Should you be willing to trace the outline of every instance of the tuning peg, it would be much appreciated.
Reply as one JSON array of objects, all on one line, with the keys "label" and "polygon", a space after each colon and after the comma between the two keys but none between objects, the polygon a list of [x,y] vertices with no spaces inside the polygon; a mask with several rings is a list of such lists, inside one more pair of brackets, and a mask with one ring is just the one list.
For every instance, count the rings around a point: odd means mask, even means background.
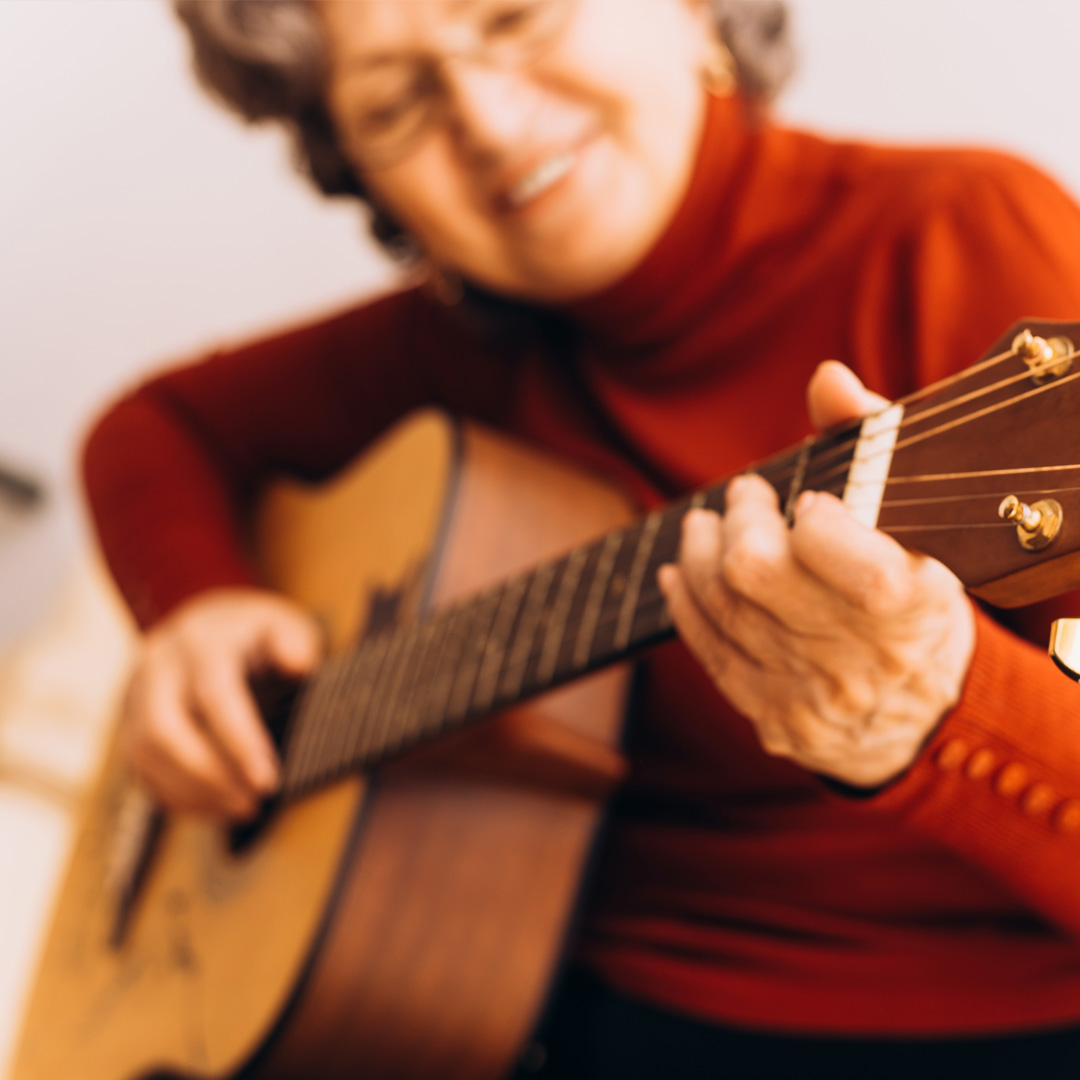
[{"label": "tuning peg", "polygon": [[1057,619],[1052,625],[1049,646],[1050,655],[1059,668],[1068,676],[1076,681],[1080,681],[1080,618]]},{"label": "tuning peg", "polygon": [[1025,361],[1031,371],[1032,381],[1039,385],[1048,382],[1069,372],[1076,354],[1075,347],[1072,341],[1065,337],[1052,337],[1048,339],[1034,335],[1029,329],[1025,329],[1014,338],[1012,345],[1014,352]]},{"label": "tuning peg", "polygon": [[998,516],[1002,519],[1016,523],[1017,538],[1022,547],[1030,551],[1038,551],[1050,544],[1057,536],[1060,531],[1063,519],[1063,511],[1061,506],[1056,500],[1050,499],[1039,500],[1030,506],[1020,500],[1017,496],[1010,494],[1001,501],[998,510]]}]

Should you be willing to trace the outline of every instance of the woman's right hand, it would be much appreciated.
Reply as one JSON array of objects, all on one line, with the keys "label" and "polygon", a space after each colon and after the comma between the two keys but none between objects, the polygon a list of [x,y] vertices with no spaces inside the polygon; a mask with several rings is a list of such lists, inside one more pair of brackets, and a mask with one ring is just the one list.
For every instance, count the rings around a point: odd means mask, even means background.
[{"label": "woman's right hand", "polygon": [[324,650],[318,625],[308,613],[278,594],[254,589],[213,589],[187,601],[147,633],[125,700],[123,722],[126,752],[135,771],[156,798],[169,809],[232,819],[246,819],[255,813],[262,799],[277,790],[280,763],[246,681],[251,673],[273,667],[286,676],[302,676],[313,668]]}]

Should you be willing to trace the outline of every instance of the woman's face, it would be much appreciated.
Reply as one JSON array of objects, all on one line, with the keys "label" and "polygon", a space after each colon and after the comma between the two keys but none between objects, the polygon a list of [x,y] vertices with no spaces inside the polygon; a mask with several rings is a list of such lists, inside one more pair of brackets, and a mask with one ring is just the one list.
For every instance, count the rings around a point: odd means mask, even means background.
[{"label": "woman's face", "polygon": [[707,6],[694,0],[325,0],[319,6],[330,48],[329,107],[343,145],[373,195],[437,263],[495,291],[540,302],[580,298],[613,283],[645,255],[670,218],[688,182],[705,109],[700,73],[710,45]]}]

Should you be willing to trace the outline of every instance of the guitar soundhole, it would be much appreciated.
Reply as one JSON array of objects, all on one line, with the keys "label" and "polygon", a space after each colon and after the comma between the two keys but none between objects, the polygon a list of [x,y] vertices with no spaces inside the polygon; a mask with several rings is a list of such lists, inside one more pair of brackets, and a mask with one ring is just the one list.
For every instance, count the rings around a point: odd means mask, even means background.
[{"label": "guitar soundhole", "polygon": [[258,840],[273,818],[277,808],[277,799],[272,799],[264,802],[256,816],[249,821],[231,826],[228,832],[228,851],[235,856],[240,856],[246,853]]},{"label": "guitar soundhole", "polygon": [[[249,683],[252,694],[280,756],[283,752],[288,723],[299,694],[302,684],[271,669],[251,675]],[[275,815],[279,801],[275,798],[264,801],[257,815],[249,821],[240,823],[231,827],[228,836],[228,850],[235,855],[241,855],[255,844]]]}]

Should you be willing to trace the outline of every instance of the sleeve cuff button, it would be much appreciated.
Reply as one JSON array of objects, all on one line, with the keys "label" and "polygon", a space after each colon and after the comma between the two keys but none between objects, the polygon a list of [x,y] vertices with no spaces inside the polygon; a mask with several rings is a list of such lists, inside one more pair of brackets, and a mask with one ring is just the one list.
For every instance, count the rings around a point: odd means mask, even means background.
[{"label": "sleeve cuff button", "polygon": [[984,747],[976,750],[967,761],[965,773],[968,779],[975,781],[984,779],[990,775],[996,764],[996,758],[992,751]]},{"label": "sleeve cuff button", "polygon": [[968,745],[964,740],[957,738],[951,738],[942,744],[937,750],[934,756],[934,764],[943,771],[955,771],[962,766],[968,755]]},{"label": "sleeve cuff button", "polygon": [[1058,800],[1057,793],[1047,784],[1040,782],[1035,782],[1026,789],[1021,798],[1020,804],[1023,811],[1030,816],[1039,816],[1048,811]]},{"label": "sleeve cuff button", "polygon": [[1061,833],[1075,833],[1080,830],[1080,801],[1070,799],[1062,803],[1057,809],[1053,818],[1054,827]]},{"label": "sleeve cuff button", "polygon": [[1013,762],[1004,766],[997,775],[994,783],[994,787],[998,794],[1007,797],[1016,796],[1024,789],[1028,781],[1027,769],[1021,763]]}]

